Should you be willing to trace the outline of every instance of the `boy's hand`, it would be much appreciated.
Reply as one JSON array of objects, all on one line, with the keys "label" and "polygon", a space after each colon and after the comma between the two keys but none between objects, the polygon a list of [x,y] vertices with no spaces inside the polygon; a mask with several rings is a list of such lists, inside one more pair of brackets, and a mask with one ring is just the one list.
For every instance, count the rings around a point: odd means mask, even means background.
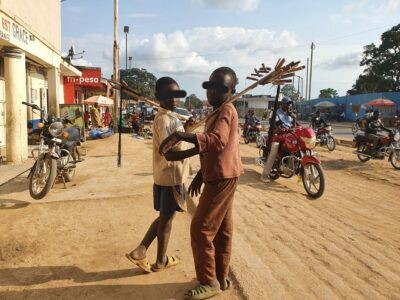
[{"label": "boy's hand", "polygon": [[194,178],[190,185],[188,189],[188,193],[189,193],[191,197],[196,196],[196,197],[200,194],[201,190],[201,187],[203,183],[203,180],[201,171],[199,171]]},{"label": "boy's hand", "polygon": [[174,132],[174,133],[167,137],[161,144],[159,148],[159,152],[162,156],[163,155],[173,148],[172,147],[180,141],[180,139],[179,132]]},{"label": "boy's hand", "polygon": [[195,121],[193,117],[190,117],[185,123],[183,126],[184,126],[185,131],[187,131],[187,128],[195,124]]}]

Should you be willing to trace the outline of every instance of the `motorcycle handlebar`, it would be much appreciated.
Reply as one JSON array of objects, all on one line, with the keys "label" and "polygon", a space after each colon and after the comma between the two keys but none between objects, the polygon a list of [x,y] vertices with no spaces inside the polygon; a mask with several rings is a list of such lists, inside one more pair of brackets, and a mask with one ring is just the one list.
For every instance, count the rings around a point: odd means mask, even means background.
[{"label": "motorcycle handlebar", "polygon": [[24,101],[22,101],[22,105],[23,104],[32,108],[33,109],[38,110],[43,112],[44,110],[39,107],[35,104],[31,104]]}]

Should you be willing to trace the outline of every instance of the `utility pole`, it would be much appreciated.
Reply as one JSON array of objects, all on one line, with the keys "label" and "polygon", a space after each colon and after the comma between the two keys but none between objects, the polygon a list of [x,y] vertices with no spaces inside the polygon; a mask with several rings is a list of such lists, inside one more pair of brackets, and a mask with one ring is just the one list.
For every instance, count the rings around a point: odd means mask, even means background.
[{"label": "utility pole", "polygon": [[[119,79],[119,54],[118,33],[118,0],[114,0],[114,34],[113,55],[113,80],[118,81]],[[119,90],[115,89],[114,90],[114,113],[113,111],[114,118],[114,122],[116,122],[119,118],[118,110],[119,106],[119,102],[120,94]],[[118,130],[118,126],[114,126],[114,130]],[[117,125],[119,124],[115,123],[113,124]],[[122,120],[118,121],[121,122]]]},{"label": "utility pole", "polygon": [[313,52],[315,48],[315,45],[312,41],[311,46],[311,54],[310,67],[310,71],[309,88],[309,101],[311,97],[311,87],[312,77],[312,73],[313,57]]},{"label": "utility pole", "polygon": [[307,100],[309,99],[308,94],[308,87],[309,71],[309,58],[307,58],[307,62],[306,66],[307,64],[306,71],[306,87],[305,98],[303,99]]}]

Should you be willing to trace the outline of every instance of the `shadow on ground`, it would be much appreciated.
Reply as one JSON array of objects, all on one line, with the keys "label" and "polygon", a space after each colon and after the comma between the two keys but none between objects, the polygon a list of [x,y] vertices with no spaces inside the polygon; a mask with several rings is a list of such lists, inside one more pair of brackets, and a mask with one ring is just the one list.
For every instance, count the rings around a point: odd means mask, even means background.
[{"label": "shadow on ground", "polygon": [[29,183],[28,179],[26,175],[22,175],[17,177],[16,177],[7,182],[2,185],[1,186],[0,191],[0,195],[4,194],[6,195],[11,193],[20,192],[26,191],[28,188],[28,183]]},{"label": "shadow on ground", "polygon": [[0,210],[11,209],[17,209],[26,207],[31,204],[29,203],[31,202],[19,201],[21,200],[7,199],[0,199]]}]

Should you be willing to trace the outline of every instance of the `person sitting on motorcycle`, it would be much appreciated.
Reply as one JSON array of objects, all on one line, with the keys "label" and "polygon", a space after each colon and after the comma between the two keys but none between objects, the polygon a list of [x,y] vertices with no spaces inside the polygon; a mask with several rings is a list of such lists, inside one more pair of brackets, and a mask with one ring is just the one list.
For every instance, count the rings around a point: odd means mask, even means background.
[{"label": "person sitting on motorcycle", "polygon": [[275,123],[275,127],[282,129],[287,128],[291,128],[295,126],[296,124],[296,117],[292,110],[292,101],[289,97],[285,96],[284,96],[281,103],[281,108],[278,109],[276,114]]},{"label": "person sitting on motorcycle", "polygon": [[284,96],[281,103],[281,107],[277,111],[275,121],[275,127],[280,134],[274,136],[271,144],[271,148],[268,154],[268,156],[265,160],[265,152],[262,159],[266,161],[265,162],[263,171],[261,176],[261,180],[266,183],[270,182],[269,175],[277,155],[279,147],[280,141],[285,135],[285,131],[296,126],[296,117],[292,111],[291,107],[293,102],[288,96]]},{"label": "person sitting on motorcycle", "polygon": [[258,118],[254,115],[254,110],[252,109],[248,111],[248,113],[245,118],[245,122],[244,127],[243,136],[246,136],[248,133],[256,123],[257,122],[259,122]]},{"label": "person sitting on motorcycle", "polygon": [[315,114],[315,115],[312,121],[312,125],[314,130],[316,130],[320,127],[325,127],[327,124],[323,117],[322,118],[321,113],[319,109]]},{"label": "person sitting on motorcycle", "polygon": [[373,142],[372,152],[371,155],[374,156],[381,156],[382,154],[383,153],[378,153],[378,147],[379,139],[383,136],[378,134],[378,130],[379,131],[383,130],[388,132],[392,132],[391,130],[383,126],[383,125],[379,117],[381,113],[377,110],[375,110],[370,118],[367,122],[365,133],[365,137],[369,140]]},{"label": "person sitting on motorcycle", "polygon": [[360,121],[360,128],[365,129],[369,120],[370,120],[373,115],[373,109],[366,109],[365,114],[361,117],[359,123]]}]

